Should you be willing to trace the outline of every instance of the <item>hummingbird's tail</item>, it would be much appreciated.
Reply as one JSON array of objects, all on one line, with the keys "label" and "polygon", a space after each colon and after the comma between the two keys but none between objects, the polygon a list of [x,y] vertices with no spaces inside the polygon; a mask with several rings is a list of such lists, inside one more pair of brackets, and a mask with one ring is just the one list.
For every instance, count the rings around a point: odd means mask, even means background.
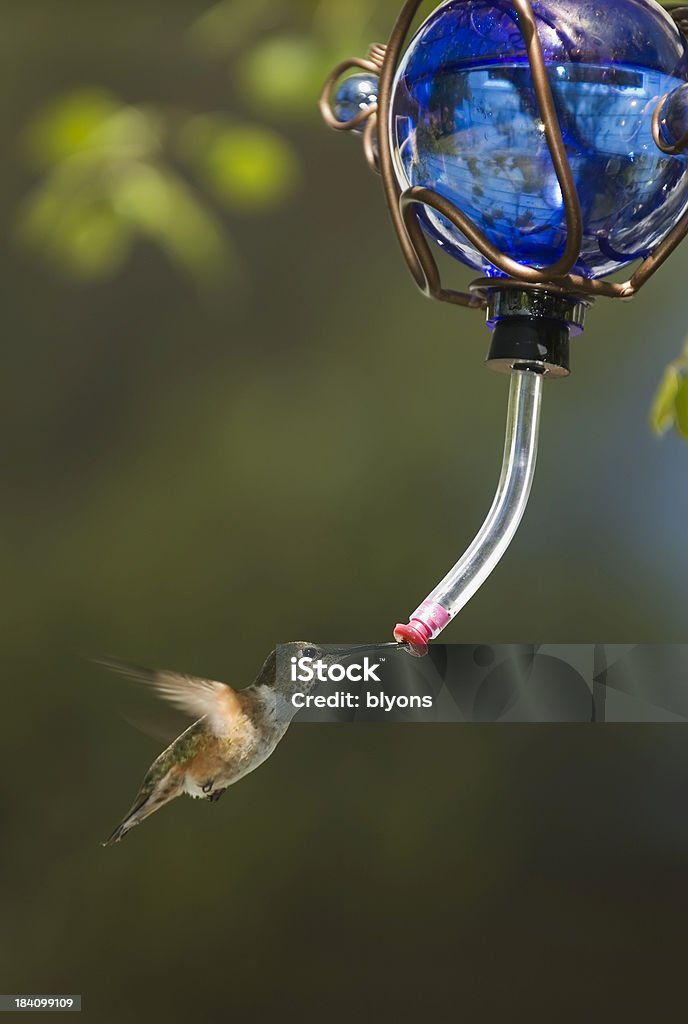
[{"label": "hummingbird's tail", "polygon": [[137,818],[134,813],[130,813],[116,828],[112,833],[101,845],[107,847],[120,842],[127,832],[140,822],[143,818]]},{"label": "hummingbird's tail", "polygon": [[105,847],[117,844],[132,829],[158,810],[167,803],[179,796],[183,790],[182,784],[175,777],[174,781],[170,780],[167,786],[151,791],[142,791],[138,796],[133,806],[124,819],[101,846]]}]

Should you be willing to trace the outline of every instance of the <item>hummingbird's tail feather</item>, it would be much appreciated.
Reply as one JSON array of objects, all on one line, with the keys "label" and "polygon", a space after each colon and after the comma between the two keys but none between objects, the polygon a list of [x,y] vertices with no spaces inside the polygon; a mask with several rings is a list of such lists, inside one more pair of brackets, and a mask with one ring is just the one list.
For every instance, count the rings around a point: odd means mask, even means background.
[{"label": "hummingbird's tail feather", "polygon": [[146,811],[146,806],[152,803],[150,796],[147,796],[137,801],[122,821],[101,846],[105,847],[116,844],[133,828],[137,825],[156,809],[156,806],[152,806]]},{"label": "hummingbird's tail feather", "polygon": [[103,848],[119,843],[129,830],[135,826],[138,822],[130,822],[129,819],[125,819],[122,823],[120,823],[110,836],[101,844]]},{"label": "hummingbird's tail feather", "polygon": [[121,841],[128,832],[172,799],[179,794],[174,794],[174,796],[170,796],[165,799],[157,799],[147,798],[139,804],[135,805],[129,813],[101,846],[105,847],[113,845]]},{"label": "hummingbird's tail feather", "polygon": [[154,790],[140,793],[131,809],[122,821],[102,845],[104,848],[120,842],[129,831],[165,805],[180,795],[183,791],[182,780],[175,774],[173,778],[168,777],[167,784]]}]

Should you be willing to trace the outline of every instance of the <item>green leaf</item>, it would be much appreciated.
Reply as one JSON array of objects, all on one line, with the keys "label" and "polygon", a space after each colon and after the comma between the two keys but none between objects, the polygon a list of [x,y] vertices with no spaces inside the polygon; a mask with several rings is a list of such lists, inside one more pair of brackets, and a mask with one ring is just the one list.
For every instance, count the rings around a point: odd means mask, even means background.
[{"label": "green leaf", "polygon": [[105,90],[94,88],[85,88],[60,97],[47,105],[37,113],[27,129],[26,146],[29,155],[38,166],[51,167],[92,144],[94,135],[102,125],[120,109],[120,105],[114,97]]},{"label": "green leaf", "polygon": [[249,51],[240,67],[240,78],[242,89],[256,108],[260,111],[295,117],[318,112],[316,101],[326,77],[336,60],[330,52],[324,52],[313,38],[283,35],[269,37]]},{"label": "green leaf", "polygon": [[34,118],[26,133],[26,147],[35,165],[51,171],[59,170],[71,163],[79,162],[84,166],[104,168],[115,161],[141,159],[154,155],[160,150],[162,127],[160,115],[149,109],[123,105],[103,90],[89,89],[66,95],[42,109]]},{"label": "green leaf", "polygon": [[205,116],[191,119],[184,128],[179,141],[180,154],[198,167],[220,200],[232,209],[255,212],[273,208],[292,193],[299,179],[300,167],[296,154],[288,141],[271,129],[256,124],[233,124],[220,117]]},{"label": "green leaf", "polygon": [[681,386],[685,381],[677,367],[673,363],[667,369],[655,398],[651,413],[650,421],[653,431],[659,436],[664,435],[676,423],[676,402]]},{"label": "green leaf", "polygon": [[675,418],[676,428],[678,432],[683,438],[688,439],[688,376],[683,375],[675,399]]},{"label": "green leaf", "polygon": [[136,232],[153,240],[179,265],[185,269],[199,284],[212,284],[227,280],[236,270],[235,258],[230,243],[216,219],[205,207],[193,191],[181,178],[161,167],[142,164],[131,166],[117,184],[114,203],[116,211]]},{"label": "green leaf", "polygon": [[21,241],[39,250],[66,276],[87,279],[98,279],[108,276],[120,268],[128,254],[131,241],[131,230],[116,214],[110,202],[102,198],[65,194],[48,184],[36,192],[25,205],[18,222],[18,232]]}]

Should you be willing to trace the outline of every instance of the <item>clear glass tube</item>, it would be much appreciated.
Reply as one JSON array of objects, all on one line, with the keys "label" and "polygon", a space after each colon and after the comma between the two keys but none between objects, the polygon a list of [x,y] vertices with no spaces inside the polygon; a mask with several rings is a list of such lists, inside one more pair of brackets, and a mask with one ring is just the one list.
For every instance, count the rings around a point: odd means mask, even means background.
[{"label": "clear glass tube", "polygon": [[397,626],[396,638],[420,646],[437,636],[468,602],[491,574],[508,548],[522,520],[531,493],[537,459],[543,383],[543,374],[524,369],[515,371],[511,377],[506,436],[502,470],[494,502],[480,531],[460,560],[413,614],[409,626]]}]

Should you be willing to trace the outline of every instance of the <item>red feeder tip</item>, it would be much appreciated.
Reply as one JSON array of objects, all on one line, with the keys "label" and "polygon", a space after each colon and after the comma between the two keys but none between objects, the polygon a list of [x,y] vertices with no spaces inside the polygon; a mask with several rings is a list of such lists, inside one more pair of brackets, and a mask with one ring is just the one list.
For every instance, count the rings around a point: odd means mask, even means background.
[{"label": "red feeder tip", "polygon": [[394,636],[397,641],[408,646],[410,654],[420,658],[426,656],[428,652],[427,633],[419,622],[417,626],[410,623],[406,625],[401,624],[397,625],[394,631]]}]

